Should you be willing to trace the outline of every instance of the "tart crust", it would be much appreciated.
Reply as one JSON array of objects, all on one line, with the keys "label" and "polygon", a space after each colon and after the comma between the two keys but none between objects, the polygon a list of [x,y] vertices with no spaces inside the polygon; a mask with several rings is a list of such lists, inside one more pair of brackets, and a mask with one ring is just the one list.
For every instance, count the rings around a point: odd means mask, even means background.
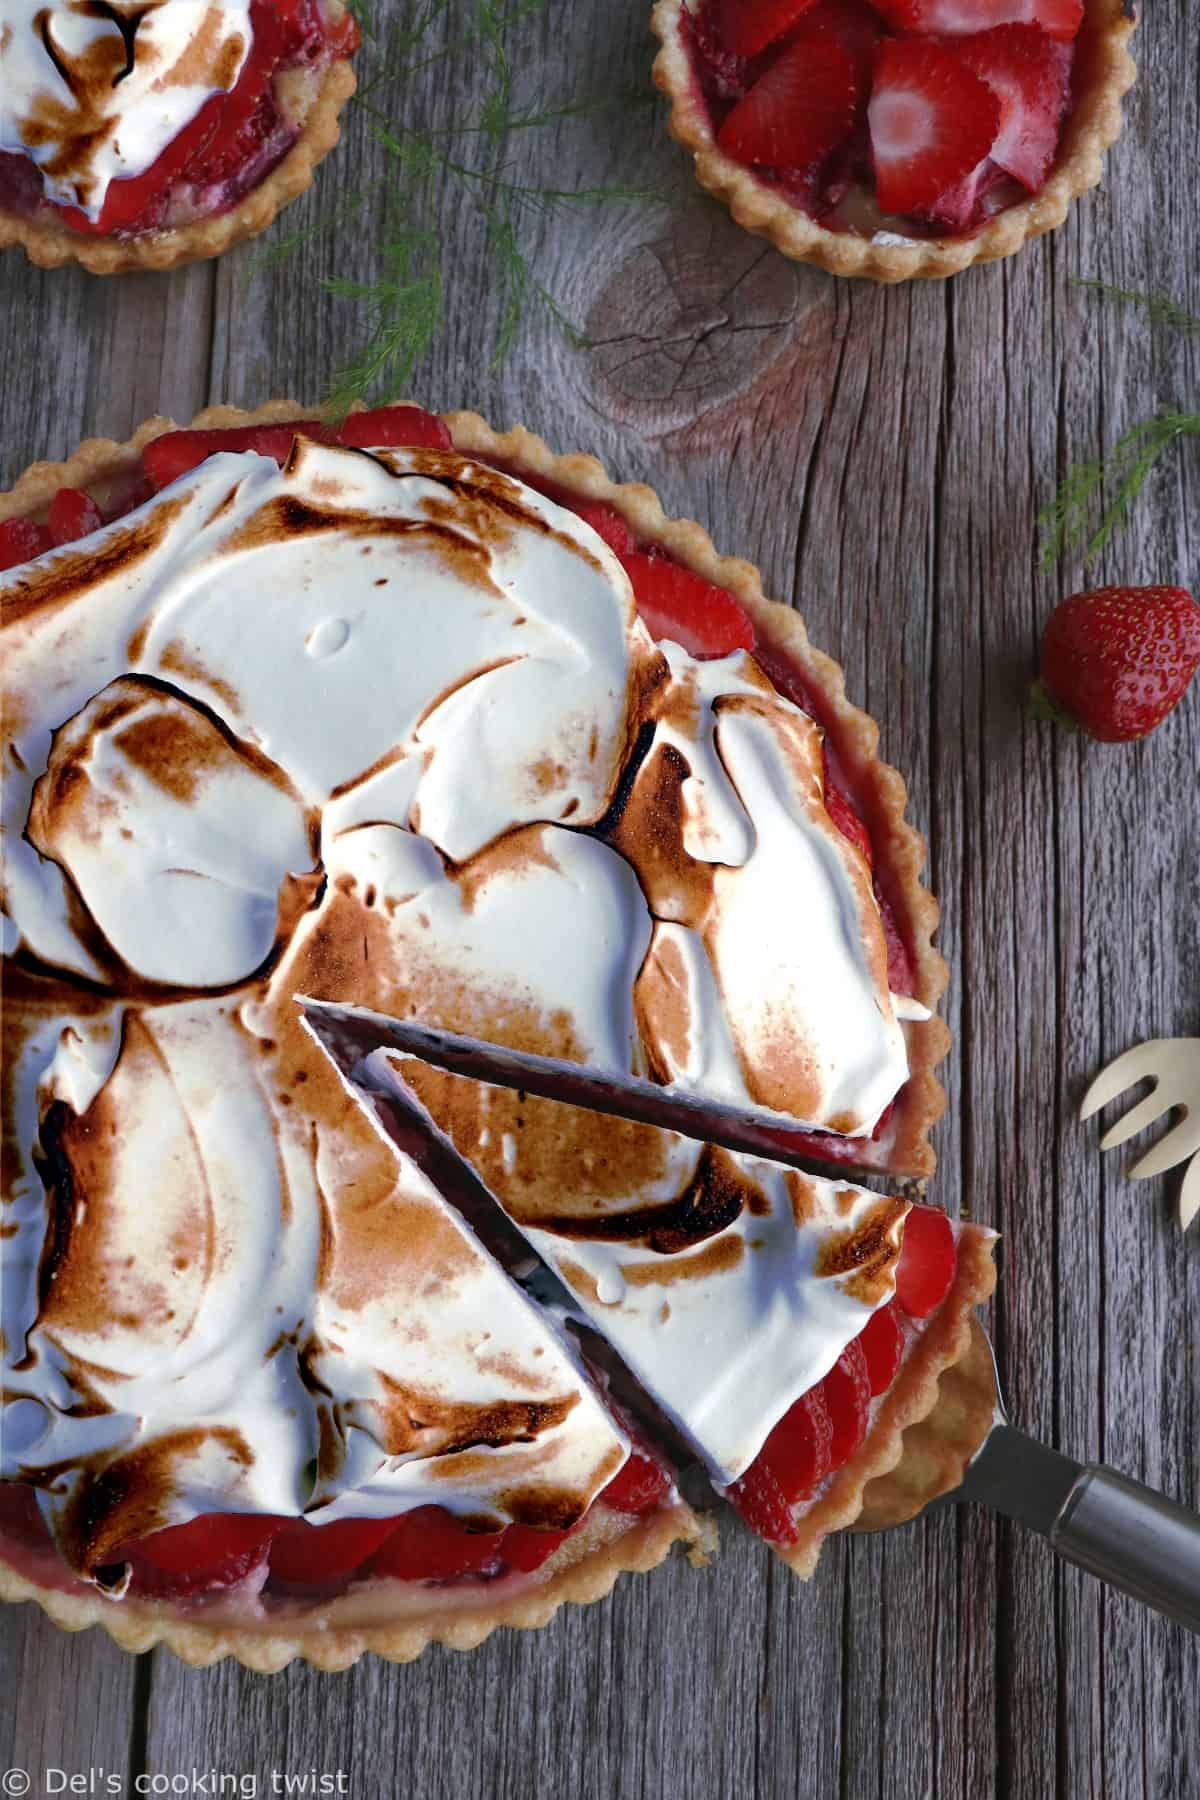
[{"label": "tart crust", "polygon": [[957,1487],[965,1477],[967,1467],[998,1418],[998,1398],[992,1352],[986,1335],[976,1316],[967,1320],[969,1335],[956,1360],[946,1364],[938,1378],[938,1400],[924,1418],[914,1412],[912,1422],[902,1427],[903,1453],[894,1467],[871,1478],[863,1491],[861,1511],[851,1527],[862,1532],[882,1530],[908,1522],[935,1499]]},{"label": "tart crust", "polygon": [[1028,239],[1053,230],[1063,222],[1074,199],[1100,182],[1104,154],[1121,133],[1121,100],[1136,76],[1136,66],[1126,46],[1136,24],[1132,0],[1085,0],[1085,16],[1077,42],[1078,78],[1056,165],[1038,193],[999,213],[973,235],[885,243],[822,227],[746,165],[731,158],[716,143],[680,25],[687,0],[656,0],[650,23],[662,46],[653,65],[653,82],[671,100],[669,131],[692,155],[698,184],[725,203],[739,225],[770,240],[786,257],[814,264],[835,275],[895,282],[916,278],[944,278],[975,264],[1014,255]]},{"label": "tart crust", "polygon": [[[266,230],[281,210],[311,186],[316,167],[340,140],[339,115],[358,85],[349,59],[340,56],[331,61],[313,98],[303,112],[300,135],[279,164],[230,211],[174,227],[133,237],[94,236],[71,230],[53,218],[28,219],[0,207],[0,250],[20,246],[34,266],[51,269],[75,262],[94,274],[105,275],[141,270],[165,271],[222,255],[229,248]],[[346,16],[345,0],[326,0],[326,12],[334,23]],[[281,73],[285,85],[291,71]]]},{"label": "tart crust", "polygon": [[[501,1625],[535,1629],[567,1601],[583,1605],[607,1595],[621,1571],[653,1569],[680,1540],[702,1561],[716,1543],[716,1528],[681,1504],[639,1521],[615,1539],[582,1533],[556,1553],[545,1580],[510,1597],[480,1595],[479,1605],[377,1626],[344,1627],[320,1617],[294,1629],[256,1629],[183,1618],[166,1603],[112,1602],[97,1594],[41,1586],[0,1561],[0,1600],[33,1600],[67,1630],[100,1625],[124,1648],[140,1651],[160,1642],[197,1667],[231,1656],[253,1669],[271,1672],[299,1657],[322,1669],[345,1669],[367,1650],[394,1661],[413,1660],[429,1642],[470,1649]],[[558,455],[521,426],[499,435],[474,412],[444,413],[456,447],[553,485],[566,495],[612,504],[640,537],[662,546],[683,564],[737,594],[765,643],[794,664],[820,702],[824,721],[868,817],[879,859],[892,873],[919,997],[931,1009],[945,990],[949,970],[931,943],[938,907],[919,879],[926,845],[904,816],[906,789],[901,776],[877,757],[878,727],[847,700],[842,668],[810,644],[800,613],[763,595],[759,571],[749,562],[720,556],[700,524],[666,517],[653,488],[615,483],[591,454]],[[824,1537],[848,1524],[878,1529],[911,1516],[927,1500],[955,1485],[991,1422],[992,1389],[985,1403],[979,1368],[971,1359],[973,1309],[989,1296],[995,1283],[992,1233],[967,1225],[960,1234],[958,1270],[950,1295],[907,1359],[860,1449],[804,1518],[800,1537],[784,1558],[803,1577],[813,1573]],[[927,1134],[946,1104],[934,1069],[950,1045],[947,1027],[937,1016],[905,1024],[911,1071],[885,1138],[865,1145],[862,1166],[891,1175],[927,1175],[935,1165]],[[35,462],[0,499],[0,520],[44,513],[59,486],[84,487],[102,498],[130,479],[145,444],[179,426],[158,416],[144,423],[128,443],[89,439],[65,462]],[[192,429],[220,429],[313,416],[314,409],[281,399],[250,412],[227,406],[208,407],[191,421]]]},{"label": "tart crust", "polygon": [[716,1530],[682,1503],[632,1522],[615,1540],[587,1543],[587,1533],[559,1548],[548,1577],[503,1599],[480,1587],[478,1603],[448,1612],[443,1607],[397,1622],[372,1625],[338,1623],[336,1602],[299,1629],[284,1617],[257,1628],[179,1615],[168,1602],[111,1601],[94,1591],[63,1591],[36,1584],[0,1560],[0,1601],[35,1601],[57,1625],[74,1632],[100,1625],[120,1647],[139,1654],[162,1643],[188,1665],[205,1668],[229,1656],[259,1673],[275,1673],[298,1659],[324,1671],[343,1671],[369,1651],[392,1662],[413,1662],[431,1643],[462,1651],[474,1649],[501,1626],[534,1630],[548,1623],[563,1603],[585,1605],[607,1597],[622,1572],[647,1572],[663,1561],[676,1541],[689,1544],[694,1558],[704,1561],[716,1542]]},{"label": "tart crust", "polygon": [[824,1494],[804,1516],[798,1541],[778,1554],[802,1577],[812,1576],[825,1537],[838,1529],[881,1530],[910,1520],[928,1502],[960,1485],[967,1465],[991,1428],[997,1400],[991,1355],[974,1310],[989,1298],[995,1287],[994,1234],[977,1226],[964,1224],[959,1235],[956,1277],[946,1300],[905,1361],[900,1375],[887,1394],[860,1450],[835,1476]]}]

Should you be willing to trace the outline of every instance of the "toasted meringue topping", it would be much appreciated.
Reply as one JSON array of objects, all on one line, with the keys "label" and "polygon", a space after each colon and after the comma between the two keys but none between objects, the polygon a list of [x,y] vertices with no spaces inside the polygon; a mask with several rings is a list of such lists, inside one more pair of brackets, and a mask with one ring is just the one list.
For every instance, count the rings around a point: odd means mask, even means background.
[{"label": "toasted meringue topping", "polygon": [[27,154],[40,169],[46,196],[55,203],[80,207],[94,223],[100,218],[111,181],[143,175],[213,95],[229,92],[237,82],[253,40],[249,0],[127,0],[100,8],[85,0],[0,0],[0,150]]},{"label": "toasted meringue topping", "polygon": [[[16,1144],[40,1141],[47,1192],[29,1160],[9,1197],[18,1232],[4,1254],[6,1350],[3,1475],[40,1481],[63,1553],[86,1574],[111,1561],[122,1542],[206,1510],[248,1510],[325,1519],[436,1503],[496,1522],[571,1524],[624,1460],[625,1445],[564,1346],[405,1155],[380,1141],[292,1018],[281,1019],[281,1040],[269,1043],[246,1027],[234,1002],[196,1001],[64,1023],[58,1006],[40,1004],[35,986],[18,1015],[44,1015],[16,1052]],[[40,1433],[7,1432],[8,1409],[36,1400],[43,1410]],[[82,1086],[64,1067],[73,1033],[90,1076]]]},{"label": "toasted meringue topping", "polygon": [[[479,1094],[478,1118],[490,1118],[503,1093],[459,1077],[440,1077],[393,1053],[376,1052],[370,1060],[373,1092],[392,1092],[402,1108],[418,1095],[469,1163],[488,1172],[493,1192],[536,1251],[572,1292],[581,1314],[611,1345],[722,1486],[742,1475],[790,1405],[825,1376],[874,1311],[892,1298],[908,1203],[752,1158],[658,1134],[675,1165],[676,1185],[648,1202],[645,1188],[600,1196],[572,1190],[563,1160],[562,1211],[533,1210],[512,1172],[487,1156],[495,1125],[478,1126],[473,1143],[467,1120]],[[537,1102],[526,1101],[522,1150]],[[588,1118],[561,1106],[553,1111]]]},{"label": "toasted meringue topping", "polygon": [[[821,731],[807,715],[777,696],[748,655],[697,664],[675,645],[667,644],[672,679],[662,697],[654,751],[639,771],[616,840],[637,863],[640,840],[657,840],[651,904],[658,919],[636,996],[660,1078],[788,1113],[846,1135],[868,1134],[908,1072],[905,1044],[887,982],[887,958],[868,867],[824,811]],[[666,837],[666,819],[678,830],[677,840]]]},{"label": "toasted meringue topping", "polygon": [[[6,1014],[21,1053],[5,1057],[13,1179],[5,1194],[5,1395],[24,1406],[0,1473],[39,1477],[66,1554],[90,1571],[130,1537],[208,1508],[334,1516],[398,1511],[430,1500],[489,1519],[569,1524],[619,1466],[626,1447],[570,1356],[399,1146],[385,1143],[299,1026],[297,993],[361,1002],[527,1048],[755,1099],[820,1128],[868,1133],[907,1073],[867,866],[826,816],[818,729],[743,656],[703,665],[648,640],[620,563],[580,519],[507,476],[445,451],[351,451],[299,439],[284,470],[257,455],[217,455],[125,521],[10,573],[3,584],[5,943],[29,971]],[[420,1098],[725,1480],[743,1468],[790,1399],[820,1377],[890,1288],[895,1232],[870,1289],[821,1272],[821,1247],[846,1226],[844,1191],[813,1184],[801,1218],[786,1177],[660,1132],[419,1071]],[[858,1196],[849,1223],[871,1236],[880,1203]]]},{"label": "toasted meringue topping", "polygon": [[316,870],[315,822],[287,779],[251,746],[232,743],[212,718],[180,697],[127,677],[113,683],[56,733],[46,772],[34,789],[27,836],[35,849],[70,873],[81,902],[115,954],[147,980],[185,988],[215,987],[247,978],[268,955],[276,938],[281,890],[289,878]]}]

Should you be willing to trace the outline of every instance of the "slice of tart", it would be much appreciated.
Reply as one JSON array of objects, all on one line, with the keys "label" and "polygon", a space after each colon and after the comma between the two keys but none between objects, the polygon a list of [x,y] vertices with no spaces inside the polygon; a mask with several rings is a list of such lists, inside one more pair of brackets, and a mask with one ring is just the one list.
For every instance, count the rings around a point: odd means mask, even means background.
[{"label": "slice of tart", "polygon": [[657,0],[651,20],[661,43],[654,79],[671,101],[671,133],[691,151],[699,183],[727,203],[738,223],[767,237],[785,254],[841,274],[890,281],[952,274],[973,263],[1013,254],[1026,240],[1061,225],[1072,199],[1100,180],[1103,154],[1120,133],[1120,100],[1136,74],[1126,47],[1134,19],[1122,0]]},{"label": "slice of tart", "polygon": [[[591,1157],[571,1130],[576,1108],[521,1106],[499,1165],[489,1156],[499,1090],[462,1077],[438,1075],[414,1059],[379,1050],[363,1061],[359,1036],[339,1048],[337,1023],[324,1020],[318,1037],[372,1117],[443,1127],[474,1172],[490,1166],[493,1198],[566,1292],[568,1306],[613,1352],[684,1446],[748,1524],[801,1574],[811,1574],[827,1532],[857,1520],[869,1480],[891,1471],[904,1428],[928,1415],[934,1383],[966,1353],[970,1311],[992,1292],[994,1233],[953,1223],[940,1210],[658,1131],[670,1176],[647,1205],[648,1187],[625,1194],[570,1175],[607,1157],[613,1118],[596,1118]],[[954,1447],[977,1444],[993,1415],[986,1381],[964,1383],[963,1415],[948,1436]],[[469,1214],[472,1205],[442,1163],[444,1187]],[[521,1161],[539,1171],[535,1183],[513,1179]]]},{"label": "slice of tart", "polygon": [[[15,1283],[5,1355],[5,1589],[140,1644],[162,1635],[196,1661],[231,1651],[262,1667],[302,1653],[336,1666],[368,1646],[403,1657],[427,1641],[474,1642],[497,1622],[534,1623],[700,1532],[652,1448],[629,1443],[597,1381],[474,1241],[455,1202],[366,1121],[299,1024],[298,993],[373,1004],[535,1049],[757,1099],[810,1126],[813,1157],[897,1176],[928,1174],[945,1030],[931,1013],[945,980],[901,783],[794,613],[764,601],[750,566],[719,560],[697,525],[666,521],[649,490],[614,487],[590,457],[555,457],[529,435],[398,406],[330,428],[279,405],[252,418],[221,411],[182,433],[155,421],[129,446],[86,444],[67,466],[36,465],[0,507],[5,693],[6,952],[22,1054],[6,1055],[5,1279]],[[427,1074],[423,1105],[599,1319],[619,1268],[627,1336],[606,1334],[749,1520],[806,1570],[825,1531],[852,1521],[967,1350],[969,1313],[992,1282],[988,1239],[900,1201],[740,1162],[667,1133],[481,1089],[467,1105]],[[770,1265],[787,1305],[756,1341],[775,1371],[738,1446],[706,1442],[701,1391],[671,1388],[643,1307],[669,1265],[685,1285],[716,1252],[714,1269]],[[717,1284],[716,1364],[740,1351],[749,1289]],[[681,1296],[669,1354],[685,1356],[698,1316]],[[973,1444],[944,1433],[946,1486]],[[783,880],[811,941],[778,913]],[[815,1460],[806,1445],[821,1417],[834,1421]]]},{"label": "slice of tart", "polygon": [[96,7],[74,0],[48,5],[6,0],[0,21],[0,247],[19,246],[41,267],[77,262],[98,274],[141,268],[165,269],[216,255],[266,228],[281,209],[310,185],[316,165],[338,141],[338,114],[355,87],[349,59],[358,44],[357,26],[342,0],[157,0],[157,4]]}]

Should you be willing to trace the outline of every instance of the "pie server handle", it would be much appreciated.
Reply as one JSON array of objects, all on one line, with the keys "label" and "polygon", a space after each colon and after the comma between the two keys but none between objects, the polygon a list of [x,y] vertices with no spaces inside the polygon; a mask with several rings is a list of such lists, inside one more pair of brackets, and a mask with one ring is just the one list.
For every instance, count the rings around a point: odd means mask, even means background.
[{"label": "pie server handle", "polygon": [[1005,1424],[996,1426],[969,1470],[959,1496],[983,1504],[1042,1533],[1062,1557],[1200,1635],[1200,1516],[1133,1480],[1101,1465],[1077,1463]]}]

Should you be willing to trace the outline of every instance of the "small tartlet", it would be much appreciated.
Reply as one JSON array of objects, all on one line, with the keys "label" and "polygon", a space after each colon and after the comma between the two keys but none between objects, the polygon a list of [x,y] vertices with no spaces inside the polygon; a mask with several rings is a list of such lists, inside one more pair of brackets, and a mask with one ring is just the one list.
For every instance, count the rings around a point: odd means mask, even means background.
[{"label": "small tartlet", "polygon": [[[318,78],[305,68],[281,70],[275,77],[276,98],[300,133],[280,162],[230,210],[177,226],[129,236],[92,236],[73,230],[50,216],[28,218],[0,206],[0,249],[21,248],[34,266],[49,269],[75,264],[98,276],[143,271],[166,272],[192,263],[217,258],[232,247],[267,230],[279,213],[312,185],[317,167],[340,141],[340,114],[356,90],[356,78],[348,57],[336,54]],[[324,11],[334,27],[348,16],[344,0],[324,0]]]},{"label": "small tartlet", "polygon": [[[115,1604],[61,1571],[55,1582],[0,1562],[0,1600],[37,1602],[57,1624],[73,1631],[99,1625],[123,1647],[138,1652],[161,1642],[193,1667],[230,1657],[255,1670],[272,1673],[298,1658],[324,1670],[345,1669],[368,1651],[392,1661],[412,1661],[430,1643],[472,1649],[500,1626],[538,1629],[565,1603],[586,1604],[608,1595],[620,1573],[652,1570],[680,1543],[701,1564],[718,1545],[715,1524],[678,1499],[621,1527],[603,1510],[549,1559],[534,1582],[513,1593],[463,1592],[458,1604],[417,1589],[378,1619],[352,1594],[316,1605],[302,1616],[269,1618],[261,1626],[180,1614],[172,1602],[146,1599]],[[765,597],[755,565],[717,553],[706,531],[694,521],[667,518],[652,487],[615,483],[595,456],[557,453],[522,427],[498,434],[476,413],[442,414],[456,448],[555,490],[567,501],[601,501],[618,510],[638,538],[733,593],[754,621],[761,648],[801,674],[869,825],[912,960],[918,997],[932,1010],[945,989],[949,971],[932,944],[938,905],[920,882],[925,842],[904,817],[906,790],[901,776],[878,758],[878,726],[847,699],[841,667],[811,645],[799,613]],[[881,1529],[909,1518],[927,1501],[957,1485],[992,1421],[995,1394],[989,1358],[979,1356],[975,1312],[995,1287],[994,1236],[966,1224],[959,1233],[957,1271],[949,1294],[913,1347],[875,1413],[864,1443],[799,1520],[798,1537],[780,1553],[798,1575],[809,1577],[828,1534],[847,1527]],[[944,1109],[945,1096],[933,1070],[949,1048],[949,1031],[936,1015],[906,1024],[911,1072],[885,1137],[867,1145],[857,1165],[877,1173],[923,1177],[935,1167],[928,1131]],[[147,421],[127,444],[89,439],[65,463],[34,463],[0,499],[0,520],[43,515],[59,487],[77,487],[103,497],[128,482],[145,444],[178,426],[162,417]],[[311,409],[276,400],[251,412],[218,405],[199,413],[189,428],[206,430],[274,423],[311,415]]]},{"label": "small tartlet", "polygon": [[1116,142],[1122,127],[1121,101],[1138,72],[1127,47],[1136,22],[1131,0],[1087,0],[1078,40],[1074,94],[1055,164],[1041,189],[1029,198],[1000,212],[972,234],[885,242],[822,227],[746,164],[731,158],[717,145],[683,33],[682,19],[690,0],[656,0],[650,22],[661,46],[653,66],[653,82],[671,103],[668,128],[672,137],[691,153],[696,181],[725,205],[738,225],[765,238],[789,259],[810,263],[838,276],[867,278],[885,283],[949,277],[975,264],[1012,256],[1028,241],[1062,225],[1073,201],[1101,181],[1104,153]]}]

